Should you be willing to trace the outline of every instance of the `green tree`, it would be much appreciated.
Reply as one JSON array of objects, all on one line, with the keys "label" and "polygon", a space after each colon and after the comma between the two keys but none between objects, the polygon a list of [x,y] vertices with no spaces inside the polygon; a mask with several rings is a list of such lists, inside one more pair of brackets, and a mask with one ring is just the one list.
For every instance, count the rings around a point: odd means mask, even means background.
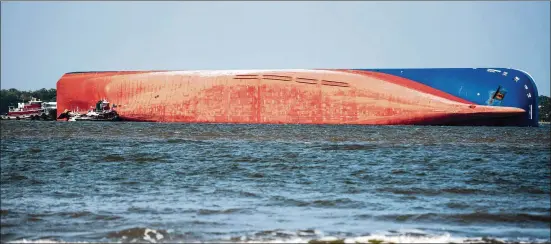
[{"label": "green tree", "polygon": [[550,101],[550,97],[549,97],[541,95],[538,98],[539,117],[540,121],[546,122],[550,122],[550,116],[551,118],[550,112],[551,106]]}]

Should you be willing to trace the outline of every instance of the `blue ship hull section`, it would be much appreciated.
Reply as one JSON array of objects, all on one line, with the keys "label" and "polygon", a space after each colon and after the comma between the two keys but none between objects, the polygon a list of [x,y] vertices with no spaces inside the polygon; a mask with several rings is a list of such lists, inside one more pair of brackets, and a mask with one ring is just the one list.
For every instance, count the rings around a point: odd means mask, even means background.
[{"label": "blue ship hull section", "polygon": [[537,88],[531,76],[525,72],[515,69],[493,68],[432,68],[428,69],[358,69],[356,70],[374,71],[397,76],[418,82],[479,105],[483,105],[513,107],[524,109],[527,113],[515,119],[510,125],[529,126],[538,126],[539,115],[538,112],[538,93]]}]

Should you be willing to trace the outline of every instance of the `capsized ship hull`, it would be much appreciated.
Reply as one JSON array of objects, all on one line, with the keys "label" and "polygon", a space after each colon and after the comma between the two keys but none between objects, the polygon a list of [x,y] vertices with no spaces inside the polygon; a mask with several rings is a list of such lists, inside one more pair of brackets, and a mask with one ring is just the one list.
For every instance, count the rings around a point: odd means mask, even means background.
[{"label": "capsized ship hull", "polygon": [[64,74],[57,83],[57,93],[58,111],[71,110],[87,110],[100,99],[106,99],[116,106],[116,110],[122,120],[136,121],[208,123],[268,123],[393,125],[406,124],[441,125],[482,125],[537,126],[537,89],[532,79],[527,73],[512,69],[460,68],[442,69],[314,69],[292,70],[231,70],[209,71],[131,71],[109,72],[76,72]]}]

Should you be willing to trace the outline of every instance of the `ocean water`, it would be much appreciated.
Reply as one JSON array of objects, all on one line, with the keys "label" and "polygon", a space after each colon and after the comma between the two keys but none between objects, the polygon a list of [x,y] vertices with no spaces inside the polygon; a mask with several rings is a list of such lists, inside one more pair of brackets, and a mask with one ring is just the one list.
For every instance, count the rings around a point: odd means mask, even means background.
[{"label": "ocean water", "polygon": [[387,126],[274,125],[176,124],[145,123],[1,121],[1,242],[295,242],[333,241],[348,243],[381,241],[398,243],[499,242],[550,242],[550,129],[548,125],[537,128],[501,127]]}]

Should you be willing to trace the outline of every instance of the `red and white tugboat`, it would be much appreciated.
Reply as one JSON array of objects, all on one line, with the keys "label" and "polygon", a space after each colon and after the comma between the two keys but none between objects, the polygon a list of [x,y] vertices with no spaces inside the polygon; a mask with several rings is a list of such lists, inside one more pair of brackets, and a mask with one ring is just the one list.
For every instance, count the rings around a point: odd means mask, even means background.
[{"label": "red and white tugboat", "polygon": [[51,119],[52,114],[54,114],[54,120],[57,107],[55,102],[44,102],[36,98],[32,97],[30,101],[26,103],[18,103],[18,107],[9,106],[8,109],[9,109],[7,114],[2,116],[2,119],[25,120],[41,120],[39,119],[46,120]]}]

